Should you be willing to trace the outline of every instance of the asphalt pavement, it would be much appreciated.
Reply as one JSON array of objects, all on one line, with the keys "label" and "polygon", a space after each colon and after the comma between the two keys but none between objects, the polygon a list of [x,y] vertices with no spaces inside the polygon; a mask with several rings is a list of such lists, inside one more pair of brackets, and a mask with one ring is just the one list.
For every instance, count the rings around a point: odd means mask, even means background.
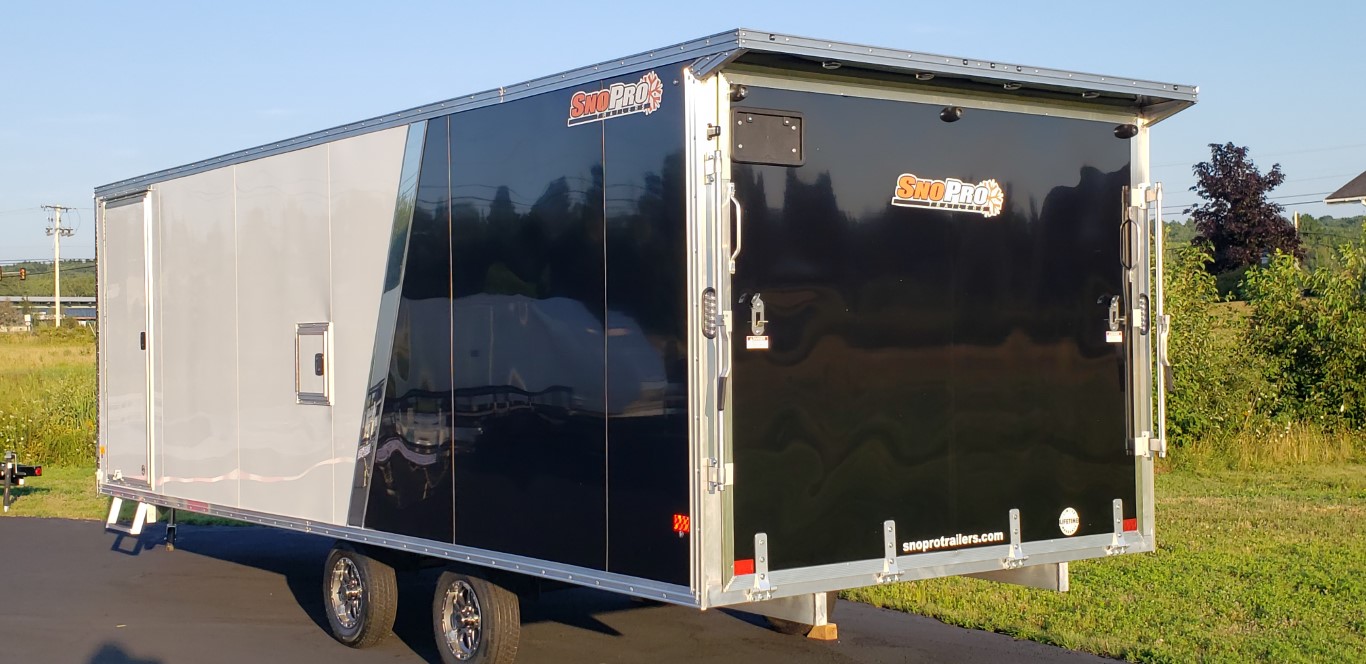
[{"label": "asphalt pavement", "polygon": [[[394,636],[370,650],[352,650],[333,641],[327,632],[321,597],[322,564],[332,542],[319,537],[260,527],[180,526],[177,550],[165,550],[161,526],[150,526],[140,539],[104,532],[100,522],[5,517],[0,522],[0,661],[96,664],[160,664],[238,662],[439,662],[429,624],[434,573],[400,575],[400,604]],[[835,610],[840,641],[822,642],[779,634],[764,627],[761,618],[737,611],[701,611],[675,606],[644,604],[610,593],[576,589],[549,593],[523,606],[523,628],[519,664],[565,664],[706,662],[872,664],[912,662],[1094,662],[1107,660],[1010,637],[949,626],[934,620],[842,601]]]}]

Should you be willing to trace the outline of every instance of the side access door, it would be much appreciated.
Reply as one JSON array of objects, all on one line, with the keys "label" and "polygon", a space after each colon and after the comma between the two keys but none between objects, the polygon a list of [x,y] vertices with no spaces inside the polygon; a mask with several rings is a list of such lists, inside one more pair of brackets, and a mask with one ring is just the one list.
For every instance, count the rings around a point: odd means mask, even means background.
[{"label": "side access door", "polygon": [[151,320],[152,284],[149,258],[152,254],[152,220],[151,191],[99,203],[98,260],[100,275],[98,310],[99,314],[101,432],[99,446],[101,481],[150,486],[152,431],[152,329]]}]

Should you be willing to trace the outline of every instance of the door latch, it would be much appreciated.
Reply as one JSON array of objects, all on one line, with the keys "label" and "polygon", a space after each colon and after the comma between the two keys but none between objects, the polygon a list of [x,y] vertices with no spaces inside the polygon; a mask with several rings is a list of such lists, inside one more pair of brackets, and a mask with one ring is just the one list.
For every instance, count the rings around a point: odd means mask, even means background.
[{"label": "door latch", "polygon": [[750,300],[751,321],[751,332],[753,336],[763,336],[768,321],[765,316],[765,306],[760,294],[756,293]]},{"label": "door latch", "polygon": [[[1117,295],[1109,297],[1108,318],[1108,331],[1119,331],[1126,321],[1126,317],[1121,314],[1121,297]],[[1104,303],[1104,296],[1102,296],[1100,303]]]}]

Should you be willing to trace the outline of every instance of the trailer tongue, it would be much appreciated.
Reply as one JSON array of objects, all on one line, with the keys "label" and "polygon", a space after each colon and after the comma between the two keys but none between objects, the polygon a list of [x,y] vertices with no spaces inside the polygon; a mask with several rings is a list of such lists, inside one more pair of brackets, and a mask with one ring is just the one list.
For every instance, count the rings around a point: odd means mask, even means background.
[{"label": "trailer tongue", "polygon": [[8,512],[13,500],[11,492],[12,487],[24,486],[26,478],[42,476],[42,465],[23,465],[17,463],[17,453],[13,451],[6,451],[0,464],[0,483],[3,487],[3,511]]},{"label": "trailer tongue", "polygon": [[141,503],[131,533],[161,507],[202,512],[336,538],[322,589],[334,637],[355,648],[383,640],[394,621],[395,569],[448,565],[433,598],[433,630],[445,661],[511,661],[518,647],[518,593],[568,583],[701,608],[736,606],[771,617],[777,628],[831,639],[834,592],[847,588],[957,574],[1066,590],[1069,561],[1154,550],[1153,456],[1163,454],[1165,333],[1161,285],[1161,186],[1150,181],[1147,140],[1153,124],[1195,103],[1195,88],[737,30],[592,67],[429,105],[97,188],[101,310],[100,491]]}]

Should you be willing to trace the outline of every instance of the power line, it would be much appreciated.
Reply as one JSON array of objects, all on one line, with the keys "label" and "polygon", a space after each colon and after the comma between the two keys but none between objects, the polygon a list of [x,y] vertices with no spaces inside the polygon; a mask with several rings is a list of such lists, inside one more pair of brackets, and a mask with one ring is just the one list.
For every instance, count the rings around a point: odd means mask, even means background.
[{"label": "power line", "polygon": [[[1317,192],[1315,193],[1289,194],[1278,196],[1267,197],[1267,200],[1281,200],[1291,198],[1300,198],[1308,196],[1325,196],[1333,192]],[[1194,201],[1194,202],[1183,204],[1174,204],[1164,205],[1163,210],[1187,208],[1195,205],[1199,205],[1201,201]],[[1304,201],[1306,202],[1289,203],[1285,203],[1281,205],[1293,205],[1322,202],[1320,201]]]},{"label": "power line", "polygon": [[[1302,154],[1359,148],[1366,147],[1366,143],[1355,144],[1302,149],[1259,154],[1258,157],[1270,157],[1297,154]],[[1195,161],[1173,162],[1153,165],[1152,168],[1160,168],[1178,166],[1193,166],[1202,160]]]}]

